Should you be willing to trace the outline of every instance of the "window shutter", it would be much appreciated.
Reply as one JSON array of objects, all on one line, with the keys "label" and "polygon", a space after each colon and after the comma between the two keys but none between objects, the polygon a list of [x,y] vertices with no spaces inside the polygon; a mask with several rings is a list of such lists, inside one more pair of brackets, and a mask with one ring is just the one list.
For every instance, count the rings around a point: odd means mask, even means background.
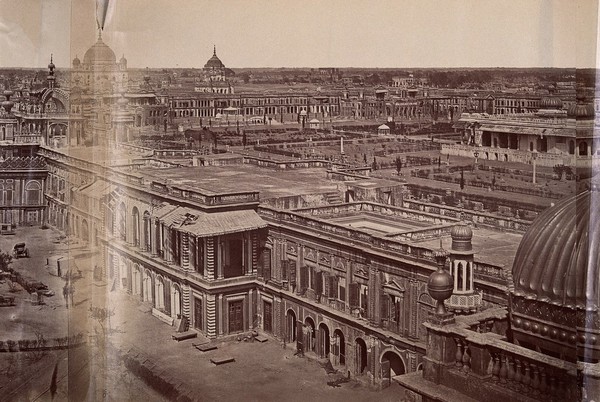
[{"label": "window shutter", "polygon": [[330,297],[331,294],[330,289],[330,283],[331,277],[328,272],[324,272],[322,273],[323,277],[323,295],[326,297]]},{"label": "window shutter", "polygon": [[265,251],[263,255],[264,260],[263,261],[263,271],[264,277],[266,281],[271,279],[271,250],[269,249],[265,249]]},{"label": "window shutter", "polygon": [[390,309],[389,313],[390,319],[396,322],[398,322],[398,319],[396,311],[397,311],[397,304],[393,299],[390,304]]},{"label": "window shutter", "polygon": [[368,310],[368,288],[365,288],[365,289],[362,296],[363,296],[361,300],[360,307],[364,310],[365,314]]},{"label": "window shutter", "polygon": [[302,289],[306,289],[308,286],[308,268],[307,266],[304,266],[300,267],[300,288]]},{"label": "window shutter", "polygon": [[338,298],[338,283],[339,279],[337,276],[333,275],[329,277],[329,292],[328,296],[331,298]]},{"label": "window shutter", "polygon": [[313,276],[314,280],[314,284],[313,288],[317,294],[322,294],[323,292],[323,273],[322,271],[318,271],[315,276],[314,274]]},{"label": "window shutter", "polygon": [[263,268],[264,264],[264,253],[266,249],[263,249],[260,254],[258,259],[257,270],[257,275],[259,278],[263,278],[264,276]]},{"label": "window shutter", "polygon": [[357,308],[359,305],[359,284],[357,283],[350,283],[348,288],[349,292],[349,304],[351,308]]},{"label": "window shutter", "polygon": [[286,260],[281,260],[282,274],[282,280],[284,281],[288,280],[288,261]]},{"label": "window shutter", "polygon": [[290,285],[295,286],[296,284],[296,261],[289,261],[288,265],[289,269],[289,279]]},{"label": "window shutter", "polygon": [[311,289],[316,290],[316,282],[317,276],[315,271],[313,267],[309,267],[310,273],[310,285]]},{"label": "window shutter", "polygon": [[381,314],[381,318],[385,320],[389,320],[389,301],[390,297],[386,294],[382,294],[380,297]]}]

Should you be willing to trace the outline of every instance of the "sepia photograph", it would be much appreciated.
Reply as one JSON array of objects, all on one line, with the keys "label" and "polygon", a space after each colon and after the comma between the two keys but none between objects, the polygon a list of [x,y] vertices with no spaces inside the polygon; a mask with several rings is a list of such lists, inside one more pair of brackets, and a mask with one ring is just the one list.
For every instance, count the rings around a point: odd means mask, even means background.
[{"label": "sepia photograph", "polygon": [[0,0],[0,401],[246,401],[411,402],[600,401],[600,87],[599,0]]}]

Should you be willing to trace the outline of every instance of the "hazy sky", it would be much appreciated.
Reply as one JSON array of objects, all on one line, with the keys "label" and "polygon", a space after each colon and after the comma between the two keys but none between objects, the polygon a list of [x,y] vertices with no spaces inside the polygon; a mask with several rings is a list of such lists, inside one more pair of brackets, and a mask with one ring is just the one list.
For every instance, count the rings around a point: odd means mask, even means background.
[{"label": "hazy sky", "polygon": [[[596,67],[598,39],[598,0],[271,0],[110,0],[110,8],[103,38],[119,57],[124,53],[130,67],[202,67],[212,53],[214,43],[221,61],[228,67],[510,67]],[[82,59],[85,52],[96,40],[95,0],[0,0],[0,67],[13,66],[39,67],[47,65],[52,52],[56,66],[67,67],[76,54]]]}]

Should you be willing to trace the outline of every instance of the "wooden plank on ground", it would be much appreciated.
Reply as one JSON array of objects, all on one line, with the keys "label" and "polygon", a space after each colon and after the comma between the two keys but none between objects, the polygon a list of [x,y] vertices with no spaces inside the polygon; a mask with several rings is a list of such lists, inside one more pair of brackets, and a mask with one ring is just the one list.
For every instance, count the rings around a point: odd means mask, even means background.
[{"label": "wooden plank on ground", "polygon": [[269,339],[268,338],[262,335],[258,335],[260,336],[256,336],[255,339],[256,340],[259,342],[265,342]]},{"label": "wooden plank on ground", "polygon": [[200,351],[205,352],[206,352],[217,349],[217,346],[213,344],[207,343],[203,343],[205,344],[193,344],[194,347]]},{"label": "wooden plank on ground", "polygon": [[189,339],[196,338],[197,336],[197,332],[193,331],[185,331],[187,332],[177,333],[172,335],[172,339],[177,341],[181,341]]},{"label": "wooden plank on ground", "polygon": [[235,362],[235,359],[232,357],[216,357],[210,359],[211,363],[215,364],[216,365],[220,365],[228,363]]}]

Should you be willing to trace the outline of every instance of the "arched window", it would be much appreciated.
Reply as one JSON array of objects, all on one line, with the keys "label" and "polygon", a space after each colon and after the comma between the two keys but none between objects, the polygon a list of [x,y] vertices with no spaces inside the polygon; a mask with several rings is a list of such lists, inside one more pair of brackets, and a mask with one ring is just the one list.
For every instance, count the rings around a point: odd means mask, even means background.
[{"label": "arched window", "polygon": [[0,205],[7,206],[11,206],[13,202],[13,184],[9,183],[5,183],[7,184],[0,184]]},{"label": "arched window", "polygon": [[132,213],[132,221],[133,219],[132,225],[133,243],[136,247],[140,245],[140,225],[139,212],[137,208],[138,207],[134,207]]},{"label": "arched window", "polygon": [[31,181],[26,184],[25,188],[26,196],[26,205],[36,205],[41,204],[41,185],[36,181]]},{"label": "arched window", "polygon": [[121,240],[126,241],[126,208],[124,203],[123,202],[119,205],[118,216],[118,234]]},{"label": "arched window", "polygon": [[464,268],[462,263],[460,261],[457,266],[457,285],[455,289],[456,290],[460,290],[458,291],[464,290],[463,285],[463,270]]}]

